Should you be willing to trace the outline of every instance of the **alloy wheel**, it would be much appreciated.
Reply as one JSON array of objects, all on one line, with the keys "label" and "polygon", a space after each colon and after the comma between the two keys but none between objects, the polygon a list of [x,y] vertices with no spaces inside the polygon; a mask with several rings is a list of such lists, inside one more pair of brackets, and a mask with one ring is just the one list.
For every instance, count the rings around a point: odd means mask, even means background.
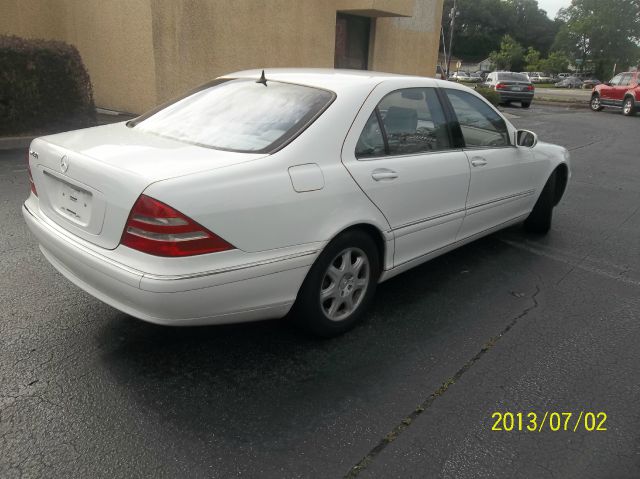
[{"label": "alloy wheel", "polygon": [[595,95],[592,99],[591,102],[591,106],[592,110],[599,110],[601,104],[599,96]]},{"label": "alloy wheel", "polygon": [[320,290],[320,301],[322,310],[325,316],[332,321],[341,321],[347,319],[360,305],[365,296],[370,281],[371,269],[367,255],[359,248],[351,247],[340,252],[330,263],[322,279]]},{"label": "alloy wheel", "polygon": [[629,98],[626,100],[625,100],[623,108],[623,112],[625,115],[629,115],[631,113],[633,106],[633,101]]}]

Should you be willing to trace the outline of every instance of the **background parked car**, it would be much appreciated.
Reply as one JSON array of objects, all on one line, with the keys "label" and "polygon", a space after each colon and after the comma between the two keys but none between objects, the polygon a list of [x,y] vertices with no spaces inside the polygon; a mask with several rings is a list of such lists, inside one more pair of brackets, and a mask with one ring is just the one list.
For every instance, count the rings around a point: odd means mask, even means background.
[{"label": "background parked car", "polygon": [[528,108],[533,100],[535,92],[535,87],[527,76],[520,73],[512,72],[493,72],[488,75],[487,80],[484,85],[494,90],[500,94],[500,103],[508,104],[512,101],[520,102],[523,108]]},{"label": "background parked car", "polygon": [[633,116],[638,110],[640,106],[640,72],[625,72],[617,75],[607,83],[598,85],[594,89],[591,99],[590,106],[593,111],[600,111],[605,107],[621,108],[624,116]]},{"label": "background parked car", "polygon": [[601,82],[601,81],[593,77],[591,78],[585,79],[583,82],[583,88],[587,89],[588,88],[592,88],[602,83]]},{"label": "background parked car", "polygon": [[583,84],[582,80],[574,76],[566,78],[565,79],[559,82],[555,83],[555,87],[560,88],[570,88],[568,89],[577,88],[581,88]]},{"label": "background parked car", "polygon": [[482,81],[481,77],[475,73],[471,74],[463,71],[457,71],[451,75],[449,79],[454,80],[459,82],[463,82],[478,83]]},{"label": "background parked car", "polygon": [[469,74],[463,71],[457,71],[449,75],[449,80],[458,81],[467,81],[469,77]]}]

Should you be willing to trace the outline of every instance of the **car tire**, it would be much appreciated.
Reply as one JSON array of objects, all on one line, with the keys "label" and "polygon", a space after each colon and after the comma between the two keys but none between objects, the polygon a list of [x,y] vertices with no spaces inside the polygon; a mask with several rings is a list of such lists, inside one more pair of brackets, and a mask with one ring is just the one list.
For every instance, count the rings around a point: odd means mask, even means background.
[{"label": "car tire", "polygon": [[625,116],[634,116],[636,113],[636,109],[634,99],[629,96],[624,99],[622,111]]},{"label": "car tire", "polygon": [[547,234],[551,227],[554,206],[555,202],[556,180],[555,171],[549,178],[531,212],[524,222],[524,227],[527,232],[538,234]]},{"label": "car tire", "polygon": [[345,232],[330,242],[311,267],[301,287],[292,311],[292,320],[305,331],[313,335],[327,338],[339,335],[352,328],[362,317],[370,306],[374,296],[380,272],[380,255],[375,242],[365,231],[353,229]]},{"label": "car tire", "polygon": [[602,106],[599,94],[593,94],[591,98],[590,103],[590,107],[592,111],[597,112],[601,111],[604,107]]},{"label": "car tire", "polygon": [[532,102],[521,102],[521,107],[526,109],[530,107],[531,103]]}]

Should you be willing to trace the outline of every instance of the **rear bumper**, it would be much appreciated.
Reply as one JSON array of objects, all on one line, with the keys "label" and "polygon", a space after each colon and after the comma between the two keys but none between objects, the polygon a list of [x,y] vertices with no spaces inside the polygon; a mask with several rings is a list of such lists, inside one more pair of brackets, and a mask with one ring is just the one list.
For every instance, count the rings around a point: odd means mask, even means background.
[{"label": "rear bumper", "polygon": [[23,208],[23,215],[28,226],[37,238],[44,256],[61,274],[82,289],[100,300],[127,314],[149,322],[168,325],[194,325],[230,323],[282,317],[288,312],[295,300],[298,290],[317,254],[314,250],[269,261],[195,275],[152,275],[129,267],[100,254],[56,228],[25,204]]},{"label": "rear bumper", "polygon": [[521,92],[503,91],[499,91],[500,99],[502,101],[526,101],[531,102],[534,97],[534,92]]}]

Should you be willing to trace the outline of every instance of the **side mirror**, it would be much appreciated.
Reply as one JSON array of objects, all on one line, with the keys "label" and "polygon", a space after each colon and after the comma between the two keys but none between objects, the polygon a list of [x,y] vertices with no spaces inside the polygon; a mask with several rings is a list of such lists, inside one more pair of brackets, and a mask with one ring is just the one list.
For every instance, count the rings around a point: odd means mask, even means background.
[{"label": "side mirror", "polygon": [[516,138],[517,138],[516,144],[520,147],[525,147],[532,148],[538,143],[538,138],[536,134],[530,131],[526,130],[518,130]]}]

